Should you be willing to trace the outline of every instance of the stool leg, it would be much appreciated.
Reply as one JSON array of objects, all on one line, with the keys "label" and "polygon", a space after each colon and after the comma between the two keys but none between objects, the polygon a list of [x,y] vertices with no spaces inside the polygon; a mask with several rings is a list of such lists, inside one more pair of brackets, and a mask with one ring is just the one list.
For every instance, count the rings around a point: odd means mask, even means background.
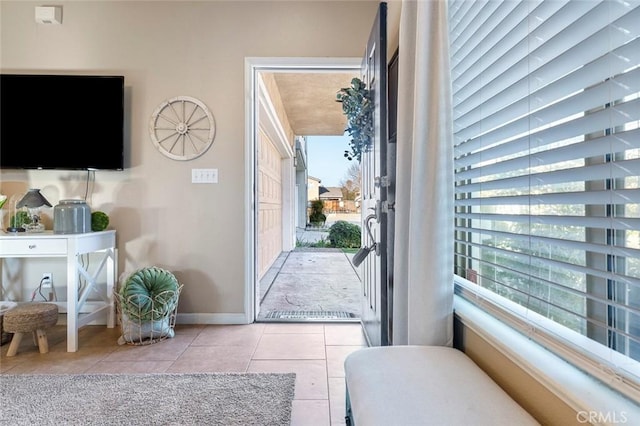
[{"label": "stool leg", "polygon": [[47,332],[43,329],[38,329],[36,330],[38,341],[38,345],[40,353],[43,354],[48,353],[49,349],[48,348],[48,341],[46,333]]},{"label": "stool leg", "polygon": [[23,333],[15,333],[14,334],[7,352],[8,357],[17,355],[16,354],[19,346],[23,336]]}]

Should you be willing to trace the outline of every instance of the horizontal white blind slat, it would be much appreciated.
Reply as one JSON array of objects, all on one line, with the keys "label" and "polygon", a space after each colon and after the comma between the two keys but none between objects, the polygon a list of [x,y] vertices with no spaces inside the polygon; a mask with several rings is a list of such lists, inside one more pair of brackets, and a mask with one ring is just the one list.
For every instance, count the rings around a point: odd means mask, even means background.
[{"label": "horizontal white blind slat", "polygon": [[478,12],[483,6],[487,2],[483,0],[478,2],[470,2],[463,0],[461,1],[453,1],[449,3],[450,37],[450,42],[455,44],[458,39],[459,41],[460,34],[466,31],[473,32],[472,28],[478,26],[474,18]]},{"label": "horizontal white blind slat", "polygon": [[499,196],[479,198],[459,199],[455,200],[455,206],[505,205],[572,205],[570,204],[604,205],[608,204],[615,205],[624,205],[628,203],[640,203],[640,189],[620,189],[608,191],[568,192],[545,194],[537,194],[517,196]]},{"label": "horizontal white blind slat", "polygon": [[456,214],[456,218],[478,221],[486,220],[496,222],[505,222],[528,223],[533,226],[542,225],[572,226],[577,227],[605,229],[619,230],[624,231],[640,229],[640,218],[634,217],[606,217],[602,216],[540,215],[497,214],[491,213],[470,213],[460,212]]},{"label": "horizontal white blind slat", "polygon": [[587,242],[556,238],[500,231],[482,228],[472,227],[456,226],[455,230],[459,232],[470,232],[484,236],[491,236],[498,237],[502,239],[517,240],[533,244],[546,245],[574,250],[580,250],[603,254],[630,257],[640,257],[640,249],[607,245]]},{"label": "horizontal white blind slat", "polygon": [[[451,44],[462,46],[456,55],[451,57],[451,63],[452,73],[460,73],[455,69],[465,66],[459,62],[471,62],[472,58],[468,56],[474,49],[478,47],[478,42],[484,39],[489,32],[495,27],[495,21],[506,14],[510,8],[515,7],[518,3],[507,2],[503,3],[495,2],[488,3],[486,7],[482,7],[480,2],[468,2],[470,7],[457,25],[452,30]],[[456,28],[461,28],[460,34],[456,32]]]},{"label": "horizontal white blind slat", "polygon": [[[499,253],[519,262],[524,265],[546,266],[547,267],[567,270],[608,280],[617,281],[627,284],[636,288],[640,288],[640,278],[632,277],[578,264],[565,262],[558,260],[540,257],[491,246],[478,244],[473,242],[465,242],[465,244],[474,247],[481,247],[484,251]],[[540,278],[534,275],[529,275],[535,278]]]},{"label": "horizontal white blind slat", "polygon": [[[495,127],[500,123],[509,122],[541,104],[548,104],[564,97],[569,93],[574,93],[590,85],[595,81],[603,81],[608,78],[619,74],[629,68],[629,63],[640,63],[640,38],[635,38],[629,42],[603,55],[579,68],[572,67],[572,62],[565,57],[561,56],[515,83],[497,96],[487,99],[462,116],[458,117],[454,123],[457,137],[461,140],[465,140],[470,136],[460,133],[460,129],[477,134],[482,133],[482,128],[487,129]],[[531,91],[530,81],[550,81],[550,83],[535,91]],[[588,50],[589,46],[579,46],[584,50]]]},{"label": "horizontal white blind slat", "polygon": [[[528,4],[516,2],[503,2],[492,18],[490,23],[481,26],[486,30],[480,34],[474,29],[474,34],[461,34],[461,37],[453,42],[452,65],[452,80],[454,85],[459,88],[464,88],[462,92],[456,91],[459,97],[464,97],[466,92],[471,92],[475,87],[479,87],[486,82],[481,79],[474,81],[481,74],[480,70],[486,68],[490,62],[486,55],[490,53],[495,56],[507,53],[527,36],[528,19],[527,21]],[[502,31],[493,31],[498,24]],[[547,2],[544,7],[548,9],[551,2]],[[454,98],[454,109],[458,106]],[[459,43],[460,49],[455,48]]]},{"label": "horizontal white blind slat", "polygon": [[[496,280],[491,277],[481,276],[485,279],[492,282],[496,285],[501,286],[510,291],[517,291],[531,299],[534,299],[545,304],[550,307],[554,307],[570,313],[575,317],[583,319],[587,322],[609,330],[615,329],[604,322],[590,317],[580,312],[571,310],[557,303],[554,303],[550,300],[532,295],[528,295],[520,290],[512,287],[507,283]],[[569,287],[559,286],[555,283],[538,277],[535,282],[542,284],[549,289],[556,289],[564,293],[567,293],[581,297],[593,304],[602,305],[603,301],[589,294]],[[617,307],[627,310],[629,313],[638,314],[638,309],[624,305],[611,300],[610,306]],[[520,276],[519,271],[506,269],[512,274]],[[496,266],[490,262],[483,262],[482,260],[474,259],[488,265]],[[636,336],[632,336],[633,340],[638,340]],[[602,308],[606,309],[606,306]]]},{"label": "horizontal white blind slat", "polygon": [[[463,140],[470,139],[481,133],[483,128],[499,127],[501,123],[511,121],[509,125],[500,127],[502,132],[501,138],[507,138],[529,130],[533,125],[539,127],[570,116],[597,108],[613,101],[620,100],[627,96],[631,95],[640,91],[640,68],[604,81],[594,82],[588,82],[588,88],[558,102],[559,97],[567,95],[571,92],[558,92],[557,97],[545,98],[546,93],[535,93],[505,108],[501,112],[509,111],[509,114],[496,114],[490,117],[485,117],[479,122],[456,133],[456,138]],[[520,116],[532,110],[536,111],[517,120],[516,116]],[[538,105],[544,104],[548,106],[537,109]],[[505,129],[510,129],[510,134],[504,134]],[[549,90],[543,90],[540,92],[549,92]],[[566,86],[562,89],[566,90]]]},{"label": "horizontal white blind slat", "polygon": [[[598,10],[602,5],[595,2],[569,2],[557,11],[545,10],[549,13],[540,12],[539,19],[525,19],[508,32],[494,46],[488,45],[486,51],[477,48],[474,53],[479,59],[461,75],[452,74],[452,83],[456,89],[453,99],[454,119],[472,107],[477,106],[478,98],[475,94],[482,88],[485,98],[492,97],[514,84],[534,69],[529,58],[530,53],[542,59],[559,50],[561,51],[574,45],[578,37],[573,34],[585,32],[582,25],[602,27],[602,20],[588,20],[594,10]],[[537,40],[553,40],[535,49],[532,45]],[[555,2],[544,2],[540,9],[548,9],[559,4]],[[554,22],[563,22],[564,27],[559,26]],[[570,13],[585,14],[578,17]],[[562,37],[553,38],[562,32]],[[581,23],[584,16],[587,23]],[[536,68],[543,64],[539,63]]]},{"label": "horizontal white blind slat", "polygon": [[455,147],[454,152],[456,159],[456,167],[460,168],[469,166],[485,159],[497,158],[522,152],[529,149],[532,137],[538,147],[597,132],[622,126],[640,119],[640,98],[595,112],[534,133],[530,135],[525,135],[509,140],[502,139],[499,131],[470,140],[463,145]]},{"label": "horizontal white blind slat", "polygon": [[609,163],[597,164],[539,173],[530,173],[515,177],[501,178],[475,183],[466,184],[464,180],[456,180],[457,185],[454,191],[459,194],[462,193],[502,189],[533,188],[536,186],[541,186],[562,183],[624,178],[631,176],[640,176],[640,159],[619,161]]},{"label": "horizontal white blind slat", "polygon": [[[529,33],[530,25],[521,27],[520,31],[525,33],[521,42],[512,46],[508,52],[491,50],[483,53],[482,60],[459,76],[453,75],[453,87],[464,87],[457,91],[454,97],[454,120],[479,105],[479,98],[473,94],[482,89],[484,98],[495,98],[501,93],[509,93],[505,90],[515,85],[527,75],[534,75],[539,69],[552,62],[555,58],[561,57],[564,64],[573,59],[578,58],[586,64],[595,60],[615,48],[621,46],[636,37],[635,26],[629,22],[636,18],[640,10],[631,13],[632,16],[624,16],[617,25],[627,30],[613,33],[616,37],[601,38],[599,32],[609,32],[607,24],[597,17],[604,12],[615,18],[622,17],[625,8],[613,8],[606,2],[598,4],[594,2],[573,2],[566,5],[545,22],[543,16],[533,22],[541,25]],[[549,83],[570,70],[564,69],[558,63],[550,65],[557,75],[551,80],[541,79],[543,73],[539,73],[536,78],[528,82],[530,92]],[[579,20],[566,22],[566,16],[574,13],[585,13]],[[482,66],[493,59],[497,60],[488,67]],[[562,27],[555,21],[562,22],[567,27]],[[508,40],[512,40],[515,34],[509,34]],[[582,38],[593,33],[590,38]],[[503,55],[497,59],[494,55]]]},{"label": "horizontal white blind slat", "polygon": [[544,166],[567,161],[591,157],[623,153],[629,150],[640,149],[640,128],[632,130],[604,136],[540,152],[536,152],[534,156],[525,155],[476,168],[458,171],[456,175],[456,180],[461,181],[532,167]]},{"label": "horizontal white blind slat", "polygon": [[[481,55],[482,60],[458,76],[456,72],[452,73],[454,117],[456,121],[481,104],[481,99],[499,98],[500,94],[510,95],[506,89],[516,86],[528,75],[536,77],[527,82],[529,91],[533,92],[572,71],[570,64],[580,60],[582,64],[588,64],[631,41],[639,35],[636,23],[639,18],[640,8],[623,15],[624,7],[612,7],[610,2],[601,3],[572,1],[551,17],[564,25],[543,23],[544,15],[533,21],[534,25],[541,24],[538,28],[529,33],[528,21],[522,24],[518,34],[509,33],[502,41],[511,41],[525,36],[520,43],[509,43],[510,50],[506,52],[499,50],[495,55],[505,53],[495,65],[485,66],[493,57],[490,53],[477,50],[473,54]],[[604,12],[619,20],[612,25],[621,29],[612,32],[605,22],[597,17]],[[580,20],[564,22],[564,12],[575,10],[579,13],[585,13]],[[597,31],[589,37],[582,39],[590,31]],[[555,4],[555,2],[545,2],[545,6]],[[545,43],[536,48],[535,43]],[[548,27],[553,28],[554,33],[550,33]],[[541,71],[548,64],[546,71]],[[482,96],[477,96],[482,89]],[[510,103],[506,98],[504,104]]]},{"label": "horizontal white blind slat", "polygon": [[[509,291],[518,292],[525,296],[530,300],[534,300],[541,302],[550,307],[554,307],[569,313],[574,317],[578,317],[593,325],[596,325],[605,329],[613,331],[616,330],[605,322],[586,315],[577,310],[566,309],[567,307],[548,299],[549,298],[529,294],[504,282],[491,276],[479,275],[484,279]],[[583,298],[593,305],[601,305],[604,310],[607,306],[618,308],[632,314],[637,315],[640,313],[640,309],[614,301],[610,301],[605,305],[601,299],[590,294],[570,287],[563,286],[540,277],[536,277],[534,282],[548,289],[554,289],[566,294],[571,294]],[[472,257],[468,257],[469,260],[473,260],[492,267],[496,267],[500,268],[500,265],[478,259]],[[510,275],[521,276],[527,276],[516,270],[502,267],[501,269],[509,272]],[[627,335],[637,342],[639,337],[621,331],[623,334]]]}]

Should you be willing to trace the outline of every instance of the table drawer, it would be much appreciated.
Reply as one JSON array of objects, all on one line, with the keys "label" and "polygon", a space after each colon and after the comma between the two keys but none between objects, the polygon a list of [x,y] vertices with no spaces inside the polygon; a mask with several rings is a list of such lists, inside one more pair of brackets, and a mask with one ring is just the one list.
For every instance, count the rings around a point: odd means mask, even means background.
[{"label": "table drawer", "polygon": [[5,257],[37,256],[50,255],[67,255],[67,247],[66,240],[54,238],[48,239],[24,239],[18,238],[16,239],[4,239],[0,241],[0,256]]}]

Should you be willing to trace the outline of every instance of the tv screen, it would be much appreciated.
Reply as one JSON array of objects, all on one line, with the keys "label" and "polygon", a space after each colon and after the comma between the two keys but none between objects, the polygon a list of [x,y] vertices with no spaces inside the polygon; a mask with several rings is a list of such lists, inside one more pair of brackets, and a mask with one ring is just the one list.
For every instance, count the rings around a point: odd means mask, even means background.
[{"label": "tv screen", "polygon": [[1,74],[0,79],[0,168],[7,169],[119,170],[124,169],[124,76],[54,75],[33,75]]}]

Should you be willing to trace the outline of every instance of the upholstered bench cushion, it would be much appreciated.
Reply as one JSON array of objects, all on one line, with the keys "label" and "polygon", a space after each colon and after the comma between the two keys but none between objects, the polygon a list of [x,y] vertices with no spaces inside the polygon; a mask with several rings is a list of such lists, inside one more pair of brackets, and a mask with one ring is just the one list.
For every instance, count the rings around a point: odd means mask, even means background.
[{"label": "upholstered bench cushion", "polygon": [[461,351],[446,347],[418,346],[392,346],[361,349],[351,354],[345,360],[346,385],[354,426],[431,425],[463,426],[496,425],[514,426],[534,425],[538,423],[469,358]]}]

